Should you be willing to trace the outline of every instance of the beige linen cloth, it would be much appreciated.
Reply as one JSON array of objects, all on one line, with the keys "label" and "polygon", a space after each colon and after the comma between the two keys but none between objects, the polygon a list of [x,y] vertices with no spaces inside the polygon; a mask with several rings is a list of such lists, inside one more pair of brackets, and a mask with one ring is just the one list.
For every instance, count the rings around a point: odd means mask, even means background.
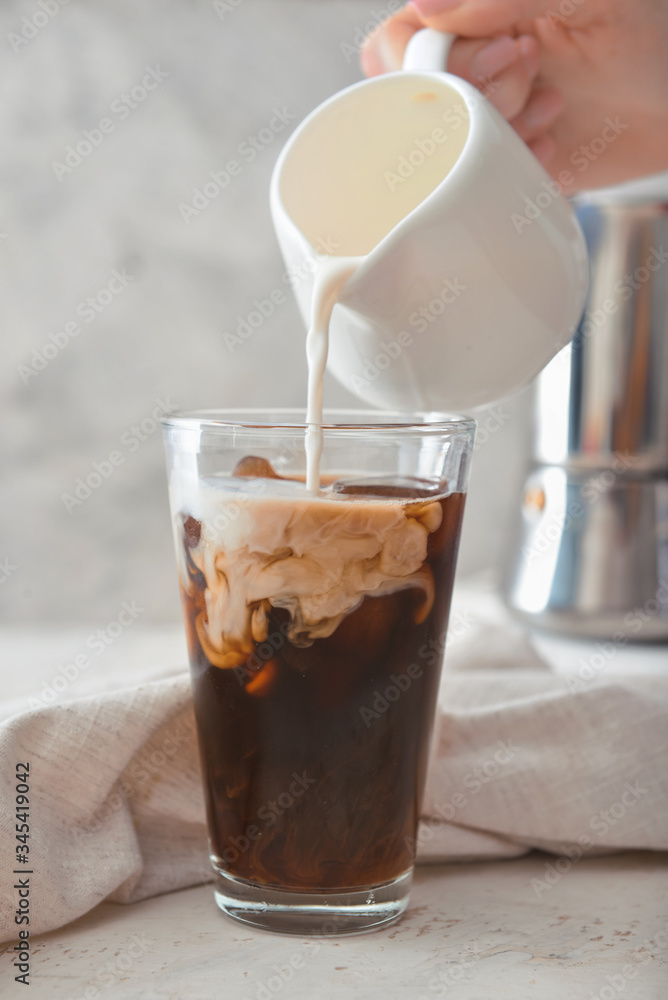
[{"label": "beige linen cloth", "polygon": [[[636,848],[668,849],[668,674],[570,679],[550,671],[527,639],[490,624],[453,643],[442,685],[438,723],[423,810],[418,854],[422,861],[518,857],[535,846],[565,857],[553,861],[565,871],[583,855]],[[15,863],[15,764],[29,764],[30,806],[31,933],[44,932],[70,922],[106,899],[125,903],[210,880],[203,803],[188,674],[182,674],[13,716],[0,726],[0,802],[1,884],[0,941],[16,938],[14,870],[25,866]]]}]

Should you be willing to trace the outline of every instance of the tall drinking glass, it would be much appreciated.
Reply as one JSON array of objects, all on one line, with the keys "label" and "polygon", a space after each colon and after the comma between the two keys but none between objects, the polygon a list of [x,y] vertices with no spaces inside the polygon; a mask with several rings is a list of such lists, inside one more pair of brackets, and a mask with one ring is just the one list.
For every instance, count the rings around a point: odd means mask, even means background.
[{"label": "tall drinking glass", "polygon": [[326,411],[319,494],[307,492],[304,411],[218,410],[168,416],[163,420],[168,459],[170,499],[191,668],[216,899],[227,914],[264,929],[301,933],[350,933],[388,924],[406,909],[440,672],[440,654],[444,644],[474,433],[473,420],[437,414],[404,415],[358,411]]}]

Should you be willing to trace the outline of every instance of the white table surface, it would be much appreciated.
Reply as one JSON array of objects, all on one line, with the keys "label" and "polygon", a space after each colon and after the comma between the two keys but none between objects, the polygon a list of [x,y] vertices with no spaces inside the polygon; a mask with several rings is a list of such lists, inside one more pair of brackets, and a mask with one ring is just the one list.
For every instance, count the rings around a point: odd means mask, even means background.
[{"label": "white table surface", "polygon": [[[216,908],[210,884],[124,906],[106,902],[64,929],[36,938],[29,997],[80,1000],[254,1000],[330,998],[448,998],[477,1000],[664,1000],[668,993],[668,855],[638,853],[583,859],[537,898],[530,879],[543,879],[553,857],[536,853],[516,861],[418,867],[409,910],[398,924],[364,936],[311,939],[257,932],[229,919]],[[279,973],[296,957],[292,977],[285,983]],[[12,982],[9,990],[0,987],[1,996],[24,995]]]},{"label": "white table surface", "polygon": [[[409,910],[396,926],[358,937],[309,940],[254,931],[228,919],[216,908],[210,884],[124,906],[106,902],[67,927],[35,939],[29,992],[14,981],[9,955],[0,958],[0,997],[24,996],[60,1000],[245,1000],[396,997],[420,1000],[445,996],[457,1000],[664,1000],[668,997],[668,854],[633,854],[584,858],[560,875],[553,856],[535,853],[517,860],[418,867]],[[182,669],[187,661],[182,629],[177,626],[128,630],[101,656],[94,672],[80,675],[65,693],[69,698]],[[42,690],[83,643],[90,629],[0,632],[0,661],[3,665],[5,701],[0,707],[0,718],[27,707],[27,697]],[[606,666],[606,672],[666,670],[666,649],[635,647]],[[541,638],[538,646],[556,670],[567,669],[588,646]],[[292,958],[297,967],[287,982],[279,975]],[[555,883],[537,895],[531,878]]]}]

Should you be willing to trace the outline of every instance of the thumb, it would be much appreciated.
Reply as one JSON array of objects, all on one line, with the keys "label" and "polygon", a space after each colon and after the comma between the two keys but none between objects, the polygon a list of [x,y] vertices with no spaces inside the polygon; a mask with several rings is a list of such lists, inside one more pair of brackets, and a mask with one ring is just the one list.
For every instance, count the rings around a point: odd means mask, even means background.
[{"label": "thumb", "polygon": [[545,16],[555,0],[414,0],[408,6],[413,8],[429,27],[469,37],[481,37],[507,31],[520,22]]}]

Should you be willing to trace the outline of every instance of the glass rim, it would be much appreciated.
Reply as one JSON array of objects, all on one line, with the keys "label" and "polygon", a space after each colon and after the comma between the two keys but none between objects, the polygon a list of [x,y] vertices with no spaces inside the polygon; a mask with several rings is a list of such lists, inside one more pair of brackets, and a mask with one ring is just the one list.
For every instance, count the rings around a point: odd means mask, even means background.
[{"label": "glass rim", "polygon": [[[322,428],[326,431],[378,430],[410,432],[434,432],[474,430],[476,426],[476,419],[466,415],[432,411],[416,411],[405,413],[398,411],[324,407]],[[305,431],[310,425],[306,420],[306,411],[304,407],[261,407],[257,408],[215,408],[187,411],[176,411],[159,418],[163,428],[198,429],[202,427],[228,429],[235,428],[254,431]],[[374,416],[388,418],[378,422],[367,419]],[[359,419],[336,420],[344,415],[349,418],[354,417]],[[304,415],[302,420],[293,419],[298,414]],[[263,415],[274,419],[261,419]]]}]

